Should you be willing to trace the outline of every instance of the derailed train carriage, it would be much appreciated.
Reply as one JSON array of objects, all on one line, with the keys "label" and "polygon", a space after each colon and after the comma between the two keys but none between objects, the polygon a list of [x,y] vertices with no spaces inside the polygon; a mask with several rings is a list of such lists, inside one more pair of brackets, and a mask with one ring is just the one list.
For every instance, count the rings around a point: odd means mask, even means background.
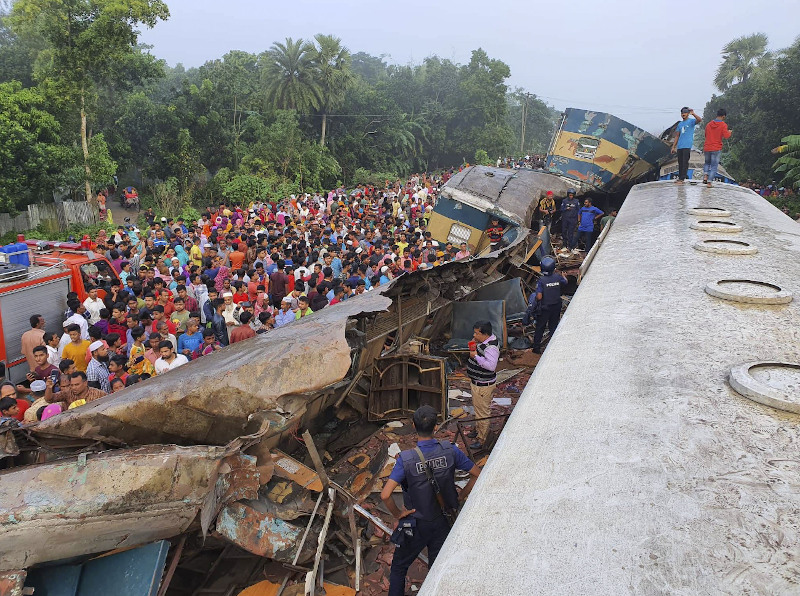
[{"label": "derailed train carriage", "polygon": [[800,226],[751,190],[731,185],[679,185],[664,181],[638,185],[631,191],[527,385],[466,504],[419,593],[423,596],[566,594],[795,594],[800,576],[800,479],[796,449],[800,441],[800,350],[795,331],[800,323]]}]

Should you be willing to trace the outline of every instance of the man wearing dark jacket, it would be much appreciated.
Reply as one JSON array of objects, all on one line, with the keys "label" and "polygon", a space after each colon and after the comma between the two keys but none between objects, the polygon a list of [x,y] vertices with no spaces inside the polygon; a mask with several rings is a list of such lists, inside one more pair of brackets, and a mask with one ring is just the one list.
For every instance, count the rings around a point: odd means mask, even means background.
[{"label": "man wearing dark jacket", "polygon": [[[433,438],[436,430],[437,412],[430,406],[422,406],[413,413],[413,421],[418,437],[417,448],[400,452],[393,469],[381,493],[381,499],[391,514],[397,519],[402,531],[393,534],[393,541],[396,545],[391,568],[389,596],[404,596],[407,570],[422,550],[428,548],[429,566],[433,564],[449,532],[450,526],[440,503],[440,498],[449,512],[457,511],[459,506],[467,497],[480,473],[480,468],[471,461],[457,446],[446,441],[438,441]],[[470,480],[459,495],[455,485],[455,469],[470,472]],[[399,508],[392,497],[396,486],[401,486],[403,491],[403,510]],[[436,496],[431,479],[435,481],[440,497]],[[400,534],[402,538],[396,538],[396,534]]]},{"label": "man wearing dark jacket", "polygon": [[229,340],[227,326],[225,319],[222,313],[226,306],[224,299],[220,298],[216,298],[213,302],[214,311],[211,328],[213,330],[216,340],[223,346],[229,345]]}]

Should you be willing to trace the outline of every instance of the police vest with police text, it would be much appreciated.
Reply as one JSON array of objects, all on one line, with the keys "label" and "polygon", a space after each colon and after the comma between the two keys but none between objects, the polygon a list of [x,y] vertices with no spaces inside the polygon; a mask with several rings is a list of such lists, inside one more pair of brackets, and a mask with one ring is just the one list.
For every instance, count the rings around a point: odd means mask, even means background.
[{"label": "police vest with police text", "polygon": [[[402,451],[400,455],[405,473],[405,479],[401,485],[403,492],[404,505],[406,509],[417,509],[412,516],[416,518],[431,521],[443,516],[442,512],[418,455],[414,449]],[[427,464],[436,480],[445,503],[454,510],[458,510],[458,496],[455,485],[455,457],[452,444],[446,441],[437,441],[431,450],[427,448],[423,451]]]},{"label": "police vest with police text", "polygon": [[560,274],[554,273],[549,273],[541,276],[539,282],[542,287],[542,296],[541,303],[543,307],[553,306],[562,304],[561,293],[561,288],[562,284],[565,280]]}]

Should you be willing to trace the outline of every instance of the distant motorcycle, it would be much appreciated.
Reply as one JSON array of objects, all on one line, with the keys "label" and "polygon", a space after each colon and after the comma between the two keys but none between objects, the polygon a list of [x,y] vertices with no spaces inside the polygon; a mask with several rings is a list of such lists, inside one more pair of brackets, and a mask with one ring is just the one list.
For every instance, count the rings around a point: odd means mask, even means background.
[{"label": "distant motorcycle", "polygon": [[121,196],[121,204],[123,208],[128,209],[134,209],[139,212],[140,207],[140,203],[139,199],[138,192],[134,187],[130,186],[124,189]]}]

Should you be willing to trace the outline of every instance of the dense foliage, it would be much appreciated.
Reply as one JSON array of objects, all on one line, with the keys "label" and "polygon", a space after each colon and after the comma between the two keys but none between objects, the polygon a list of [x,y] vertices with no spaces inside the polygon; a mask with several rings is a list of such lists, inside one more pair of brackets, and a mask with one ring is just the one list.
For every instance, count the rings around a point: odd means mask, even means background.
[{"label": "dense foliage", "polygon": [[[151,186],[152,200],[176,194],[183,200],[291,193],[393,178],[415,171],[457,166],[478,156],[490,161],[501,155],[544,152],[558,114],[529,92],[507,89],[510,67],[477,48],[466,65],[433,56],[417,65],[398,66],[362,52],[352,54],[336,36],[319,34],[307,40],[291,38],[272,44],[258,55],[234,50],[197,68],[169,67],[138,44],[139,26],[150,27],[169,16],[166,4],[158,0],[16,0],[0,19],[0,209],[7,210],[50,197],[54,189],[70,189],[76,197],[91,195],[118,175],[121,183]],[[526,116],[524,146],[521,142],[523,102]]]},{"label": "dense foliage", "polygon": [[774,174],[772,149],[781,144],[781,139],[800,130],[800,37],[788,48],[771,54],[767,50],[767,37],[761,33],[734,40],[723,49],[723,58],[715,80],[722,94],[713,96],[705,108],[704,117],[706,121],[713,119],[719,108],[725,108],[728,114],[727,122],[734,135],[726,143],[722,162],[734,177],[741,181],[752,179],[760,183],[779,182],[786,174]]}]

